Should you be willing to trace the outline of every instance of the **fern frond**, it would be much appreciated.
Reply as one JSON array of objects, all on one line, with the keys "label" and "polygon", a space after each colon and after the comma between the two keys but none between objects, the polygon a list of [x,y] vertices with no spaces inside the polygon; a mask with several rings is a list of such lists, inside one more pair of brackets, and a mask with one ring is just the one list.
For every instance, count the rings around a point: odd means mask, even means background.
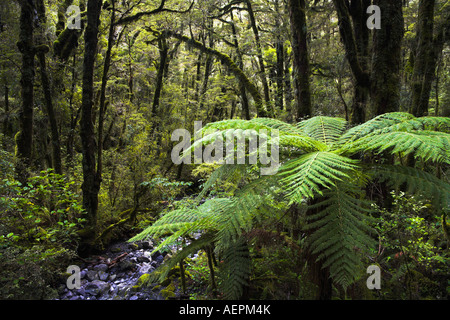
[{"label": "fern frond", "polygon": [[366,122],[356,126],[350,129],[341,136],[338,143],[340,145],[344,145],[349,142],[354,141],[363,137],[379,133],[383,130],[392,131],[392,127],[401,123],[406,122],[415,118],[414,116],[408,113],[400,112],[395,112],[393,113],[388,113],[380,115]]},{"label": "fern frond", "polygon": [[415,117],[409,113],[399,112],[395,112],[393,113],[387,113],[376,117],[364,123],[350,129],[344,134],[340,138],[337,145],[343,146],[346,144],[364,137],[373,136],[386,133],[399,131],[404,132],[419,131],[423,130],[428,131],[450,132],[450,118],[442,117]]},{"label": "fern frond", "polygon": [[277,119],[267,118],[256,118],[248,121],[251,121],[249,122],[260,124],[272,129],[276,129],[286,134],[297,135],[305,135],[305,133],[296,126]]},{"label": "fern frond", "polygon": [[398,131],[393,132],[382,133],[375,135],[367,136],[348,144],[342,149],[353,153],[371,151],[382,152],[389,149],[392,154],[400,153],[404,155],[413,154],[415,158],[425,161],[441,162],[450,163],[450,134],[441,132],[427,131],[412,131],[408,132]]},{"label": "fern frond", "polygon": [[204,185],[202,190],[196,198],[197,202],[201,200],[211,188],[215,184],[220,181],[226,181],[231,178],[237,176],[242,177],[247,167],[246,165],[232,165],[224,164],[215,170],[210,176]]},{"label": "fern frond", "polygon": [[329,188],[335,186],[335,181],[339,181],[344,179],[349,178],[349,174],[357,169],[357,161],[329,152],[316,152],[306,154],[288,162],[281,167],[279,174],[283,178],[279,181],[286,189],[288,199],[292,202],[301,203],[303,198],[313,198],[315,194],[321,194],[323,189]]},{"label": "fern frond", "polygon": [[243,238],[236,241],[232,242],[223,250],[222,255],[223,263],[220,268],[218,274],[220,278],[219,287],[223,293],[225,299],[235,300],[240,298],[243,293],[243,287],[248,284],[248,280],[251,273],[251,264],[249,250],[246,242]]},{"label": "fern frond", "polygon": [[[226,120],[208,124],[201,130],[201,138],[196,140],[185,152],[185,155],[190,154],[196,148],[202,145],[206,145],[214,143],[219,139],[224,142],[230,140],[231,133],[234,137],[245,138],[247,142],[249,137],[256,138],[266,138],[269,144],[278,142],[280,149],[295,148],[304,152],[310,152],[320,150],[324,150],[328,147],[324,143],[309,136],[296,127],[278,120],[272,119],[257,119],[251,120]],[[273,129],[278,130],[278,137],[273,137],[271,133]]]},{"label": "fern frond", "polygon": [[266,176],[253,181],[237,191],[234,197],[220,209],[220,214],[218,218],[218,222],[219,228],[216,235],[216,244],[219,249],[223,246],[230,242],[236,241],[244,232],[248,232],[253,226],[256,221],[261,221],[266,213],[272,215],[276,212],[277,208],[270,206],[271,201],[277,194],[275,176]]},{"label": "fern frond", "polygon": [[334,282],[342,286],[344,289],[354,281],[356,276],[362,267],[361,262],[361,253],[369,249],[375,243],[369,235],[372,231],[367,222],[369,221],[370,203],[359,198],[358,189],[351,186],[351,184],[341,184],[333,188],[326,191],[316,204],[310,206],[310,209],[316,209],[321,211],[314,214],[307,216],[307,228],[314,231],[307,241],[313,254],[317,254],[319,260],[323,260],[323,267],[330,267],[330,275]]},{"label": "fern frond", "polygon": [[345,119],[339,118],[321,116],[317,116],[300,122],[297,125],[298,128],[309,136],[316,140],[324,143],[329,146],[333,143],[338,140],[340,136],[344,133],[347,123]]},{"label": "fern frond", "polygon": [[403,185],[406,185],[408,193],[426,196],[435,201],[435,203],[439,204],[441,208],[446,208],[450,203],[450,184],[445,182],[433,175],[419,169],[410,167],[390,165],[377,165],[368,170],[369,174],[373,175],[374,178],[381,182],[386,182],[391,187],[395,189]]}]

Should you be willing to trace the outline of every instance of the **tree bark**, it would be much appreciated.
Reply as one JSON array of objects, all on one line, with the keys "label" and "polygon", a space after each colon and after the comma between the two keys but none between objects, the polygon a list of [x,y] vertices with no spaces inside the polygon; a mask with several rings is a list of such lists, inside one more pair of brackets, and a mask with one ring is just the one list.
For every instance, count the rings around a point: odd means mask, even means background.
[{"label": "tree bark", "polygon": [[382,8],[381,15],[382,27],[374,32],[373,45],[373,56],[371,68],[372,69],[370,82],[371,86],[371,108],[373,116],[380,115],[386,113],[399,111],[400,107],[400,73],[401,61],[402,43],[404,32],[404,22],[401,1],[381,0],[375,0],[374,4]]},{"label": "tree bark", "polygon": [[247,6],[247,10],[249,14],[249,18],[252,30],[254,34],[256,47],[257,52],[256,53],[257,58],[259,67],[260,78],[262,83],[265,103],[270,117],[275,117],[273,107],[270,98],[269,87],[267,79],[266,70],[263,58],[262,48],[258,29],[256,23],[256,21],[252,5],[250,0],[245,0]]},{"label": "tree bark", "polygon": [[[48,52],[48,48],[45,44],[44,33],[42,30],[39,35],[39,43],[40,49],[36,51],[39,63],[41,80],[42,84],[47,115],[48,115],[51,133],[52,166],[57,174],[62,174],[63,172],[62,168],[61,147],[58,125],[54,109],[50,81],[48,76],[45,53]],[[37,0],[37,8],[40,24],[45,25],[47,19],[46,18],[45,5],[43,0]]]},{"label": "tree bark", "polygon": [[19,116],[20,130],[16,135],[16,154],[17,158],[16,169],[16,176],[18,180],[24,184],[27,180],[28,176],[27,169],[31,166],[33,142],[34,90],[35,68],[34,31],[35,7],[33,0],[24,0],[20,2],[21,11],[20,16],[20,28],[19,41],[17,45],[22,57],[22,72],[20,81],[21,87],[22,104]]},{"label": "tree bark", "polygon": [[420,0],[419,3],[417,28],[416,31],[417,47],[414,62],[413,74],[411,82],[412,102],[410,112],[417,117],[427,115],[429,103],[431,84],[434,73],[437,60],[433,46],[433,40],[434,18],[435,0]]},{"label": "tree bark", "polygon": [[98,119],[98,128],[97,151],[97,166],[96,177],[97,181],[101,181],[102,177],[103,161],[102,162],[103,144],[104,139],[103,136],[103,132],[106,109],[107,105],[106,100],[106,90],[108,78],[109,69],[111,64],[111,56],[112,48],[114,44],[115,24],[115,0],[111,0],[110,2],[112,6],[111,11],[110,24],[108,38],[108,43],[103,66],[103,72],[101,84],[100,95],[100,99]]},{"label": "tree bark", "polygon": [[312,111],[310,85],[310,74],[309,57],[307,43],[306,4],[304,0],[288,0],[292,39],[293,58],[294,76],[294,89],[297,105],[297,119],[304,118],[312,115]]},{"label": "tree bark", "polygon": [[338,16],[340,37],[345,49],[346,57],[354,78],[354,95],[350,113],[350,123],[355,124],[359,124],[365,122],[367,105],[369,100],[370,88],[370,78],[368,68],[368,31],[366,25],[366,21],[367,17],[364,13],[370,1],[364,0],[352,1],[352,5],[346,0],[333,0],[334,5]]},{"label": "tree bark", "polygon": [[[237,64],[240,69],[243,69],[244,64],[243,63],[242,53],[241,53],[237,35],[237,30],[236,26],[234,22],[233,12],[231,9],[230,14],[231,21],[230,23],[232,30],[232,31],[237,58]],[[240,85],[240,91],[242,110],[243,115],[244,119],[248,120],[252,119],[250,117],[250,112],[248,99],[246,90],[244,85]]]},{"label": "tree bark", "polygon": [[157,74],[156,81],[154,97],[153,96],[152,115],[155,117],[158,113],[159,106],[160,102],[160,97],[163,85],[163,80],[165,67],[167,63],[168,57],[168,47],[167,42],[165,38],[161,37],[159,40],[160,61]]},{"label": "tree bark", "polygon": [[94,78],[94,66],[97,53],[99,19],[102,1],[100,0],[89,0],[87,7],[87,24],[85,32],[85,51],[83,65],[82,99],[81,110],[81,123],[80,134],[82,145],[82,154],[83,182],[82,186],[83,202],[83,207],[86,211],[86,228],[82,235],[83,245],[80,249],[82,253],[87,253],[92,249],[93,243],[91,242],[95,237],[97,221],[98,199],[98,194],[101,182],[96,173],[96,161],[95,157],[96,145],[93,118]]}]

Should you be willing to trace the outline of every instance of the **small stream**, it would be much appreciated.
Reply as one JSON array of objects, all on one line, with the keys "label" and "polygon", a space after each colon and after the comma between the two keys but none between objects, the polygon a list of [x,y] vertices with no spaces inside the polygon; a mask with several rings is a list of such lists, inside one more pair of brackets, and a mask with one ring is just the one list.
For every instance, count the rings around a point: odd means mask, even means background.
[{"label": "small stream", "polygon": [[161,286],[152,285],[146,286],[139,286],[139,278],[143,275],[151,273],[163,262],[165,254],[157,252],[152,254],[153,248],[153,244],[150,240],[134,243],[121,243],[115,244],[108,248],[103,254],[93,257],[79,265],[80,271],[81,285],[79,289],[69,289],[66,284],[62,285],[58,300],[161,300],[165,299],[161,294]]}]

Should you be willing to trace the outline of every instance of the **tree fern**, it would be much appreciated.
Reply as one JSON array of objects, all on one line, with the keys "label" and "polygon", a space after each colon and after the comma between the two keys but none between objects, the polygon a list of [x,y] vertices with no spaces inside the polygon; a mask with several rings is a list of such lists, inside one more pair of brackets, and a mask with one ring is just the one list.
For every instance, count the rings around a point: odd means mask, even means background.
[{"label": "tree fern", "polygon": [[[268,138],[267,134],[274,129],[279,131],[278,140],[271,141],[280,144],[281,168],[276,175],[259,177],[246,166],[223,166],[212,174],[200,196],[205,198],[208,190],[218,182],[236,175],[236,189],[231,197],[207,199],[203,204],[170,212],[164,215],[154,224],[132,239],[136,240],[148,236],[166,236],[160,246],[171,244],[180,237],[189,237],[196,231],[208,236],[204,243],[213,244],[224,261],[219,272],[226,297],[239,297],[249,274],[249,256],[243,242],[243,235],[279,216],[279,210],[286,210],[293,203],[310,203],[307,214],[308,245],[324,268],[329,268],[334,283],[345,288],[353,282],[362,267],[362,254],[372,246],[371,230],[367,225],[370,215],[370,202],[364,199],[364,189],[369,181],[383,182],[390,188],[406,187],[408,192],[432,197],[439,209],[448,209],[450,190],[449,184],[418,168],[395,165],[386,165],[378,161],[370,163],[372,159],[390,155],[401,158],[411,154],[423,164],[428,162],[448,164],[450,160],[449,118],[429,117],[418,118],[406,113],[397,112],[379,116],[363,124],[347,129],[346,120],[327,117],[315,117],[293,125],[273,119],[227,120],[209,124],[202,130],[203,138],[196,142],[196,146],[207,145],[227,136],[230,130],[255,130],[257,135]],[[180,257],[197,247],[191,245],[181,250]],[[379,155],[376,157],[357,157],[370,153]]]}]

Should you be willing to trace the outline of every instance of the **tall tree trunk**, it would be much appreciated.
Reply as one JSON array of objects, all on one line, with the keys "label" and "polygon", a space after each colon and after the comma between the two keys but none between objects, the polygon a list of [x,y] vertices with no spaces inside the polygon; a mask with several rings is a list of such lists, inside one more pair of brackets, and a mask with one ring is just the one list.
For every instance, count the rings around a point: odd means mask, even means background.
[{"label": "tall tree trunk", "polygon": [[275,2],[275,8],[277,24],[274,31],[276,34],[276,41],[275,45],[276,51],[276,64],[275,71],[276,81],[275,79],[276,85],[276,92],[275,105],[277,110],[283,110],[284,104],[283,102],[284,96],[284,50],[285,52],[283,40],[280,34],[280,27],[282,23],[280,16],[279,1],[277,0]]},{"label": "tall tree trunk", "polygon": [[[237,29],[235,23],[234,24],[233,10],[231,10],[230,13],[231,22],[230,23],[232,30],[233,37],[234,41],[234,45],[236,50],[237,60],[237,64],[240,69],[243,69],[244,64],[243,63],[242,52],[241,54],[239,43],[237,39],[238,39]],[[242,111],[244,119],[248,120],[252,119],[250,117],[250,112],[248,99],[246,90],[244,85],[240,85],[240,95],[241,99]]]},{"label": "tall tree trunk", "polygon": [[366,119],[366,112],[370,91],[370,78],[368,68],[367,43],[368,31],[366,25],[367,16],[362,13],[365,12],[370,1],[366,0],[360,0],[352,1],[352,7],[347,0],[333,0],[334,5],[338,16],[340,37],[345,49],[347,59],[354,78],[354,94],[353,101],[350,113],[350,123],[357,124],[363,123]]},{"label": "tall tree trunk", "polygon": [[16,177],[20,182],[25,183],[28,177],[27,169],[31,166],[33,142],[34,90],[35,66],[35,61],[34,39],[33,35],[34,31],[35,7],[33,0],[23,0],[19,2],[21,7],[20,20],[20,28],[19,41],[17,45],[22,57],[22,71],[20,83],[21,87],[22,104],[19,116],[20,130],[16,136],[16,154],[17,158],[16,169]]},{"label": "tall tree trunk", "polygon": [[249,14],[249,18],[252,30],[254,34],[257,53],[256,54],[259,66],[259,70],[261,81],[263,86],[264,98],[268,112],[270,117],[275,117],[273,107],[270,98],[269,87],[268,83],[267,78],[263,56],[262,48],[258,29],[256,23],[256,21],[251,1],[249,0],[245,0],[247,6],[247,10]]},{"label": "tall tree trunk", "polygon": [[411,80],[412,98],[412,102],[410,112],[418,117],[426,115],[428,111],[429,100],[431,87],[431,83],[427,83],[430,79],[429,73],[434,72],[435,64],[433,44],[434,14],[435,4],[436,0],[419,0],[418,19],[416,26],[416,36],[417,42],[416,55],[414,61],[413,75]]},{"label": "tall tree trunk", "polygon": [[276,55],[277,59],[276,66],[276,82],[277,86],[276,99],[276,108],[283,111],[284,105],[283,101],[284,97],[284,46],[281,37],[278,36],[278,38],[276,44]]},{"label": "tall tree trunk", "polygon": [[164,70],[165,70],[168,58],[168,47],[167,42],[165,38],[161,37],[158,44],[159,45],[160,59],[156,80],[155,91],[153,99],[152,112],[152,116],[155,117],[159,112],[160,97],[163,85]]},{"label": "tall tree trunk", "polygon": [[374,32],[373,45],[373,54],[371,80],[371,100],[373,117],[385,113],[399,111],[400,107],[400,73],[401,61],[402,43],[404,32],[404,22],[401,1],[381,0],[375,0],[374,4],[382,8],[381,15],[382,27]]},{"label": "tall tree trunk", "polygon": [[108,75],[111,63],[111,56],[112,48],[114,44],[115,24],[115,0],[111,0],[110,2],[112,6],[111,11],[110,24],[108,38],[108,43],[103,66],[103,72],[101,84],[100,95],[100,99],[98,121],[98,127],[97,150],[97,169],[96,174],[98,182],[102,180],[103,160],[102,162],[103,144],[104,140],[103,135],[103,131],[107,104],[106,99],[106,86],[107,88]]},{"label": "tall tree trunk", "polygon": [[[46,60],[45,53],[49,50],[45,42],[44,30],[41,30],[39,37],[39,48],[36,52],[39,61],[40,73],[46,109],[49,120],[51,133],[51,137],[52,145],[51,143],[52,157],[52,166],[57,174],[63,174],[62,169],[61,146],[57,120],[54,109],[51,86],[47,71]],[[45,5],[43,0],[37,0],[37,10],[41,27],[44,26],[47,20],[46,18]]]},{"label": "tall tree trunk", "polygon": [[92,241],[95,236],[97,221],[98,199],[98,194],[101,182],[96,173],[96,165],[95,152],[97,149],[96,145],[93,118],[94,82],[94,67],[97,50],[99,26],[100,22],[99,19],[102,1],[100,0],[88,0],[87,9],[87,24],[85,32],[85,50],[83,66],[83,81],[82,88],[81,121],[80,135],[82,144],[82,152],[83,158],[82,162],[83,174],[83,182],[82,186],[83,200],[83,207],[86,211],[86,228],[82,235],[83,239],[82,248],[80,248],[81,253],[88,253],[93,245]]},{"label": "tall tree trunk", "polygon": [[310,73],[309,58],[307,44],[307,34],[306,11],[306,7],[305,0],[288,0],[292,39],[294,76],[294,89],[297,105],[297,113],[296,115],[298,119],[311,116],[312,112],[310,85]]}]

